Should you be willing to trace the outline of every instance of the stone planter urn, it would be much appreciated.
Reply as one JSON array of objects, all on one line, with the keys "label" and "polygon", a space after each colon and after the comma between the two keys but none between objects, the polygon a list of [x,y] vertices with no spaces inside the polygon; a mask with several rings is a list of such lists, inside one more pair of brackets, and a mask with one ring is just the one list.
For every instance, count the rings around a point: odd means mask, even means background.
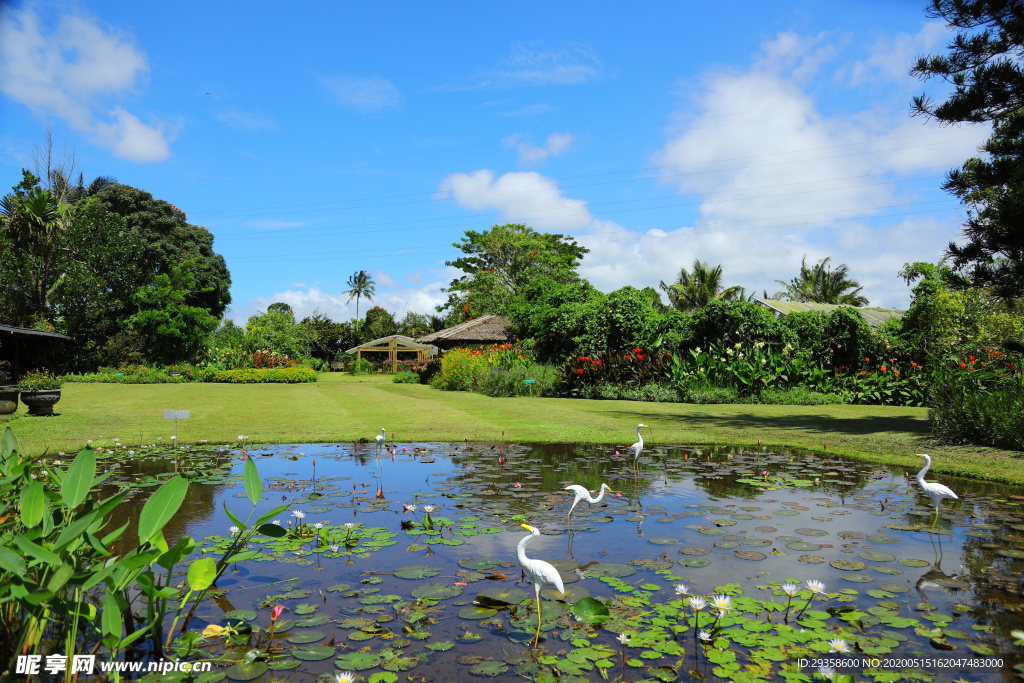
[{"label": "stone planter urn", "polygon": [[37,416],[53,416],[53,405],[59,401],[61,396],[61,389],[51,389],[49,390],[21,391],[20,395],[22,401],[29,409],[27,414]]},{"label": "stone planter urn", "polygon": [[0,415],[5,415],[12,414],[17,411],[19,390],[16,385],[9,385],[5,386],[0,386]]}]

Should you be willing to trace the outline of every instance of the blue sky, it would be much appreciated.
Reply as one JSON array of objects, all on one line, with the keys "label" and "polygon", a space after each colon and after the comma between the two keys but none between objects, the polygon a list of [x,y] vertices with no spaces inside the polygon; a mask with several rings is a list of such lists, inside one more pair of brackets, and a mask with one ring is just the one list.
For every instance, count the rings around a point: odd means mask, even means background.
[{"label": "blue sky", "polygon": [[231,316],[240,322],[275,301],[288,301],[300,317],[317,310],[337,320],[354,316],[355,302],[342,293],[351,273],[365,268],[378,282],[374,302],[398,314],[429,311],[446,298],[441,290],[456,273],[445,265],[464,232],[510,221],[571,235],[590,249],[580,272],[603,291],[668,282],[696,259],[723,266],[725,282],[771,293],[798,273],[802,256],[847,264],[873,305],[906,307],[910,292],[897,273],[904,262],[938,259],[949,240],[958,237],[964,209],[939,189],[945,172],[976,153],[987,127],[942,127],[909,116],[910,98],[923,92],[942,97],[941,83],[921,83],[906,74],[915,57],[942,48],[951,36],[915,2],[848,0],[775,3],[347,3],[247,4],[244,11],[214,3],[14,3],[0,14],[0,174],[5,188],[17,183],[49,125],[88,179],[107,174],[171,202],[213,233],[233,275]]}]

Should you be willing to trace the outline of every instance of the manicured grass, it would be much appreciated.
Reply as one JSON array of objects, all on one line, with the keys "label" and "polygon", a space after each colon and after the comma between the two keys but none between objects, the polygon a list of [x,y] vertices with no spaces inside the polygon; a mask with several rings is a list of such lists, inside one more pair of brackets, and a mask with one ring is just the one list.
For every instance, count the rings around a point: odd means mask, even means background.
[{"label": "manicured grass", "polygon": [[247,436],[249,443],[351,442],[361,437],[372,438],[383,427],[399,441],[493,441],[610,443],[625,446],[635,441],[635,424],[642,422],[653,427],[644,439],[655,444],[735,444],[803,447],[845,457],[919,468],[922,461],[913,454],[927,452],[936,460],[933,471],[1024,485],[1024,453],[983,448],[942,446],[930,439],[926,409],[867,406],[821,406],[701,405],[536,398],[490,398],[479,394],[437,391],[424,385],[394,384],[389,376],[324,373],[316,384],[164,384],[158,385],[66,384],[54,418],[28,417],[22,404],[15,415],[0,420],[11,425],[27,454],[74,452],[89,439],[100,441],[118,437],[125,444],[168,442],[174,422],[162,419],[164,409],[190,409],[191,419],[178,422],[178,442],[235,443],[239,434]]}]

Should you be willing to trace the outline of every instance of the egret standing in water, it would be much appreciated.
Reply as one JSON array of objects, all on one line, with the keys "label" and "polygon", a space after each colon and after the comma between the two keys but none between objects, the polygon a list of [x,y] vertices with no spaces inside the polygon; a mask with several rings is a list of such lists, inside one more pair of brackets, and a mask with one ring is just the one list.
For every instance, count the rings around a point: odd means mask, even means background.
[{"label": "egret standing in water", "polygon": [[602,483],[598,495],[595,499],[586,488],[580,485],[566,485],[563,490],[572,491],[576,497],[571,507],[567,516],[567,522],[577,504],[583,500],[587,500],[591,504],[597,504],[602,500],[606,492],[612,491],[606,484]]},{"label": "egret standing in water", "polygon": [[382,427],[381,431],[381,435],[375,436],[375,441],[377,445],[378,450],[385,445],[386,437],[386,429]]},{"label": "egret standing in water", "polygon": [[634,467],[636,468],[638,461],[638,459],[643,449],[644,443],[641,432],[641,428],[649,428],[649,426],[642,423],[637,425],[637,436],[638,440],[630,446],[628,450],[634,455]]},{"label": "egret standing in water", "polygon": [[925,466],[920,470],[916,476],[917,484],[930,499],[935,507],[935,519],[933,522],[933,527],[937,522],[938,516],[941,504],[943,499],[948,499],[957,500],[958,496],[949,488],[936,482],[926,482],[924,478],[932,463],[930,456],[926,454],[917,454],[925,460]]},{"label": "egret standing in water", "polygon": [[533,644],[535,648],[539,642],[542,614],[542,603],[540,595],[541,590],[544,585],[553,585],[560,593],[564,593],[564,585],[558,570],[548,562],[541,560],[528,558],[525,553],[526,545],[535,538],[540,537],[540,531],[536,528],[526,524],[520,525],[531,533],[522,539],[517,546],[517,556],[518,562],[524,573],[533,581],[538,609],[538,624]]}]

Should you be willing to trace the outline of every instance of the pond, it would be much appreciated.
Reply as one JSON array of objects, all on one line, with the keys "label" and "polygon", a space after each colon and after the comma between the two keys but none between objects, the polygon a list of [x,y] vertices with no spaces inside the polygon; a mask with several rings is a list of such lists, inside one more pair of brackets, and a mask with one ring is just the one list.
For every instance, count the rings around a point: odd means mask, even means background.
[{"label": "pond", "polygon": [[[199,632],[212,623],[239,631],[200,640],[181,659],[215,658],[213,678],[333,682],[343,670],[369,681],[563,680],[821,680],[819,664],[864,681],[994,681],[1013,676],[1021,652],[1010,631],[1022,628],[1021,571],[1024,566],[1024,494],[1011,488],[930,474],[959,493],[960,501],[945,501],[939,518],[908,472],[804,452],[650,444],[638,462],[609,446],[443,443],[401,443],[377,457],[376,444],[350,444],[280,445],[247,450],[263,479],[263,493],[255,515],[288,504],[278,521],[290,534],[279,540],[256,536],[260,556],[229,568],[197,610],[188,631]],[[178,470],[193,480],[185,505],[164,532],[171,544],[184,533],[198,540],[200,556],[218,557],[233,537],[225,506],[244,521],[252,508],[242,485],[240,450],[200,448],[108,464],[135,492],[115,513],[131,525],[153,487]],[[545,587],[541,643],[533,647],[538,615],[532,586],[521,578],[515,547],[527,534],[523,521],[541,530],[526,553],[554,564],[564,581],[565,594]],[[612,489],[598,505],[581,501],[566,524],[573,494],[562,487],[578,483],[595,492],[605,482]],[[274,626],[273,656],[241,661],[258,641],[265,647],[274,606],[286,608]],[[724,614],[689,597],[729,602]],[[825,589],[813,594],[807,582],[822,582]]]}]

